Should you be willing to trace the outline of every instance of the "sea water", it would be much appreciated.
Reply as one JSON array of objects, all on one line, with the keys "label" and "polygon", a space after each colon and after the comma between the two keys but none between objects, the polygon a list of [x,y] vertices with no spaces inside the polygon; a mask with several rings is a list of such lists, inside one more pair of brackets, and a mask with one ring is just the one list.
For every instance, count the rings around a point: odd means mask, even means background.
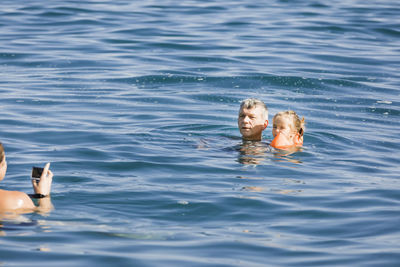
[{"label": "sea water", "polygon": [[[333,1],[312,0],[230,1],[158,1],[98,0],[40,1],[4,0],[0,8],[0,140],[6,148],[8,170],[0,188],[31,193],[30,168],[50,162],[54,177],[51,199],[55,209],[48,214],[32,213],[3,219],[0,228],[0,266],[398,266],[400,262],[400,183],[399,179],[400,81],[400,9],[396,1],[353,0]],[[269,150],[272,117],[277,111],[293,109],[307,122],[303,150],[292,154]],[[264,133],[263,142],[243,143],[237,128],[237,117],[240,101],[251,96],[264,100],[270,111],[270,124]]]}]

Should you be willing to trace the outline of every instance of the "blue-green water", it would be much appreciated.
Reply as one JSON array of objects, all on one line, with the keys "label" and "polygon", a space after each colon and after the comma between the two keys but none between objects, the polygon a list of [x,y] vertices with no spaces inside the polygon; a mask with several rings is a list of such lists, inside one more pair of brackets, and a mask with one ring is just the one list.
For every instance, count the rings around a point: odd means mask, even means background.
[{"label": "blue-green water", "polygon": [[[34,213],[3,221],[0,240],[0,266],[398,266],[400,262],[400,185],[399,181],[400,79],[400,9],[395,1],[352,0],[342,1],[199,1],[27,1],[2,1],[0,11],[0,141],[5,145],[9,167],[6,178],[0,184],[0,188],[32,193],[29,176],[31,166],[52,162],[54,177],[52,201],[56,209],[46,216]],[[307,120],[304,150],[289,156],[267,150],[266,144],[272,137],[270,125],[265,132],[263,144],[242,144],[236,124],[239,102],[246,97],[258,97],[266,102],[272,115],[281,110],[294,109]]]}]

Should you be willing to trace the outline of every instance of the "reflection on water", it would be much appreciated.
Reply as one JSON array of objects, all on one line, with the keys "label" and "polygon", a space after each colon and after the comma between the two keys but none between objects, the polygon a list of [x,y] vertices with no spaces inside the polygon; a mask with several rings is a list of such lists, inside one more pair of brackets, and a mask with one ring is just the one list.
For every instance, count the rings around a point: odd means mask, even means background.
[{"label": "reflection on water", "polygon": [[[52,232],[51,227],[45,220],[33,220],[23,215],[17,214],[2,214],[0,217],[0,236],[7,237],[28,237],[37,235],[39,233],[47,233]],[[32,250],[43,252],[49,252],[52,250],[45,244],[40,242],[29,248]],[[0,265],[2,264],[0,261]]]},{"label": "reflection on water", "polygon": [[7,233],[13,233],[13,235],[26,235],[28,230],[29,231],[33,229],[30,228],[38,226],[38,222],[37,221],[33,221],[24,216],[19,214],[9,213],[4,213],[0,215],[0,236],[7,236]]},{"label": "reflection on water", "polygon": [[274,157],[276,161],[284,161],[298,164],[301,163],[303,162],[299,160],[294,158],[296,152],[302,152],[304,148],[300,147],[294,147],[287,150],[274,150]]},{"label": "reflection on water", "polygon": [[[268,187],[257,185],[261,181],[267,179],[264,177],[256,177],[238,176],[237,178],[251,181],[252,180],[255,185],[250,185],[241,187],[239,191],[243,191],[255,193],[261,193],[266,192],[276,194],[281,194],[285,195],[289,194],[293,195],[295,194],[299,194],[303,192],[303,190],[298,188],[292,189],[293,185],[305,185],[305,182],[300,180],[288,179],[280,180],[280,183],[275,185],[274,187]],[[261,184],[265,184],[263,183],[261,182]]]},{"label": "reflection on water", "polygon": [[261,164],[267,159],[272,159],[272,157],[277,161],[282,161],[294,163],[302,163],[302,161],[294,158],[296,152],[300,152],[304,149],[300,147],[291,148],[288,150],[283,150],[275,149],[265,142],[261,141],[249,141],[243,140],[241,144],[236,147],[236,149],[239,153],[238,158],[238,162],[242,164],[251,165],[256,165]]},{"label": "reflection on water", "polygon": [[7,232],[13,232],[19,235],[26,235],[26,231],[35,231],[40,228],[42,232],[51,232],[51,228],[46,220],[37,220],[30,217],[32,215],[26,215],[14,212],[4,212],[0,214],[0,234],[5,236]]},{"label": "reflection on water", "polygon": [[264,142],[260,141],[249,141],[243,140],[242,144],[241,144],[236,148],[239,152],[238,158],[238,162],[242,164],[252,164],[257,165],[262,163],[266,158],[268,153],[270,152],[274,149]]}]

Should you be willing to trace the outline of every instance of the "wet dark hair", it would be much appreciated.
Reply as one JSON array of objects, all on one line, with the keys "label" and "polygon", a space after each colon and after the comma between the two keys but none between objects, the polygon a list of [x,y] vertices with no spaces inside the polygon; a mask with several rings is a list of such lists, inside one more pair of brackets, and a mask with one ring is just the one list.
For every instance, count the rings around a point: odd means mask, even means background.
[{"label": "wet dark hair", "polygon": [[0,163],[2,163],[5,157],[5,153],[4,148],[1,142],[0,144]]}]

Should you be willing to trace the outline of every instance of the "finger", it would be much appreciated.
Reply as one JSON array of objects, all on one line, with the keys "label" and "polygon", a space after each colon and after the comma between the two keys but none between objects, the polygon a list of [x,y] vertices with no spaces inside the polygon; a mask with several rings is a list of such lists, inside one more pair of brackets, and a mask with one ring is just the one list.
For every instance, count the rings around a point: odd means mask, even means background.
[{"label": "finger", "polygon": [[35,189],[37,187],[37,183],[36,179],[31,179],[32,185]]},{"label": "finger", "polygon": [[42,174],[41,177],[42,178],[45,176],[47,176],[50,166],[50,163],[47,163],[45,166]]},{"label": "finger", "polygon": [[48,176],[49,180],[52,180],[53,176],[53,173],[50,169],[48,172]]}]

